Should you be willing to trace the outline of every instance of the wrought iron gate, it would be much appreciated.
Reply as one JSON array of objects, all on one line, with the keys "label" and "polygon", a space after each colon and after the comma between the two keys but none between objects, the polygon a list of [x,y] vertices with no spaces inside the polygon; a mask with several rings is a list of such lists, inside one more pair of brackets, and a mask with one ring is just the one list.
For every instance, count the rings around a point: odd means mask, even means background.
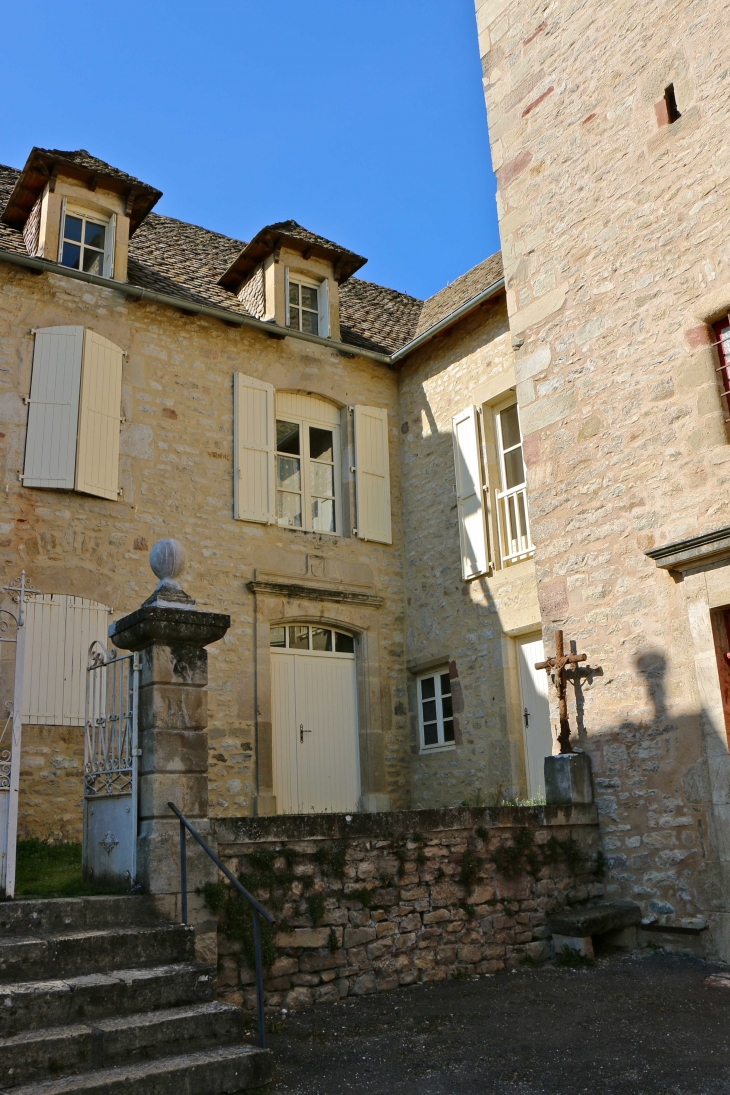
[{"label": "wrought iron gate", "polygon": [[84,791],[83,870],[85,879],[106,886],[132,886],[136,877],[138,758],[138,699],[139,657],[137,653],[121,656],[110,654],[98,640],[90,646],[86,685]]}]

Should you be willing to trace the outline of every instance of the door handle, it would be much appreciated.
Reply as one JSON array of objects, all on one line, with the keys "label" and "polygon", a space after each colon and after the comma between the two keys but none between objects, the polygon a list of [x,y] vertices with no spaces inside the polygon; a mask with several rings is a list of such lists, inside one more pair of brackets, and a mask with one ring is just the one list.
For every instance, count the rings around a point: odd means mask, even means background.
[{"label": "door handle", "polygon": [[524,711],[525,727],[528,728],[529,726],[529,712],[527,708],[525,706]]},{"label": "door handle", "polygon": [[304,729],[303,724],[301,724],[299,729],[300,733],[300,743],[303,743],[304,739],[304,733],[311,733],[311,730],[307,729],[307,730]]}]

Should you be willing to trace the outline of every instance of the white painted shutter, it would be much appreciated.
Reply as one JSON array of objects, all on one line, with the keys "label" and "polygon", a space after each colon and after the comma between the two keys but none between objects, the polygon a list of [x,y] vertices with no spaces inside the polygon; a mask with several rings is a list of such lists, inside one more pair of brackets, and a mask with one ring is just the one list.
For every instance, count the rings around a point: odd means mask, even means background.
[{"label": "white painted shutter", "polygon": [[276,522],[275,452],[276,436],[275,411],[275,391],[274,386],[236,372],[234,379],[234,514],[236,519],[268,524]]},{"label": "white painted shutter", "polygon": [[86,330],[80,393],[75,490],[109,499],[118,498],[118,482],[123,350],[93,331]]},{"label": "white painted shutter", "polygon": [[329,338],[330,333],[329,324],[329,289],[328,280],[326,279],[321,282],[318,291],[318,299],[319,315],[318,319],[319,335],[325,338]]},{"label": "white painted shutter", "polygon": [[73,326],[57,326],[36,330],[35,337],[29,409],[22,480],[25,486],[70,489],[74,488],[80,382],[85,328]]},{"label": "white painted shutter", "polygon": [[23,702],[22,721],[27,724],[46,725],[83,726],[85,719],[85,701],[86,671],[91,643],[98,640],[106,645],[109,616],[108,607],[84,598],[70,596],[45,594],[28,600],[26,608],[26,637],[23,679]]},{"label": "white painted shutter", "polygon": [[104,276],[108,278],[113,278],[114,274],[115,239],[116,229],[116,214],[112,214],[107,227],[105,239],[104,268]]},{"label": "white painted shutter", "polygon": [[356,488],[357,536],[362,539],[392,544],[387,409],[358,406],[354,409],[354,435]]},{"label": "white painted shutter", "polygon": [[458,510],[458,518],[462,563],[462,576],[465,580],[488,572],[487,538],[483,506],[483,484],[478,425],[476,407],[471,407],[452,419]]}]

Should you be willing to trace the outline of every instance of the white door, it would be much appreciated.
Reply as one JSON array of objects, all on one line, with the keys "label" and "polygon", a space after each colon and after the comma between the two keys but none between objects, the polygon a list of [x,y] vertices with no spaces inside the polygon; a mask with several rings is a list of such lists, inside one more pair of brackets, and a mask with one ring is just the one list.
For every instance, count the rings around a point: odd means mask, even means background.
[{"label": "white door", "polygon": [[545,659],[544,646],[540,636],[531,636],[517,641],[519,674],[523,722],[524,747],[528,792],[530,799],[539,796],[544,797],[545,792],[544,773],[544,759],[553,753],[553,740],[550,720],[548,696],[548,677],[545,670],[535,670],[535,664]]},{"label": "white door", "polygon": [[354,642],[351,636],[326,628],[303,625],[272,628],[271,662],[274,786],[279,813],[351,812],[356,810],[359,796],[359,776]]}]

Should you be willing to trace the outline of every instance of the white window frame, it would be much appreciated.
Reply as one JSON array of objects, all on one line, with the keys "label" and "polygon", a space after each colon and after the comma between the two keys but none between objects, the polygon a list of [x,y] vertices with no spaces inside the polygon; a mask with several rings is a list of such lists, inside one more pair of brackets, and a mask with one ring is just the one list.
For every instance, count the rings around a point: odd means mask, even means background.
[{"label": "white window frame", "polygon": [[[78,270],[83,271],[83,253],[86,246],[83,241],[86,222],[103,226],[105,230],[105,245],[103,253],[102,276],[109,279],[113,276],[115,241],[116,218],[113,214],[109,216],[78,206],[70,205],[63,199],[60,225],[58,255],[58,263],[63,265],[62,260],[65,237],[66,216],[72,216],[82,220],[82,239],[79,245],[81,250]],[[98,254],[100,250],[93,248],[89,248]]]},{"label": "white window frame", "polygon": [[[339,628],[324,624],[317,624],[304,621],[290,621],[270,625],[270,632],[276,628],[283,627],[285,634],[285,646],[272,646],[270,640],[270,650],[272,654],[297,654],[350,660],[354,660],[356,656],[357,641],[351,633]],[[320,651],[312,648],[312,628],[320,628],[331,631],[333,635],[331,651]],[[290,647],[290,627],[308,627],[308,648]],[[335,651],[335,633],[343,634],[353,641],[353,652]]]},{"label": "white window frame", "polygon": [[[445,695],[441,690],[441,675],[449,676],[450,686],[451,682],[448,663],[440,668],[431,669],[418,675],[416,682],[416,689],[418,709],[420,753],[431,753],[454,749],[457,741],[444,741],[444,725],[442,701]],[[431,679],[435,680],[435,696],[437,720],[437,729],[438,741],[433,744],[425,744],[425,738],[423,711],[424,700],[422,696],[422,682]],[[455,717],[453,713],[453,694],[450,690],[448,697],[452,699],[452,713],[451,718],[455,728]]]},{"label": "white window frame", "polygon": [[[285,327],[302,332],[302,310],[317,315],[317,337],[329,337],[329,330],[322,330],[324,324],[328,328],[328,317],[323,317],[323,297],[327,297],[326,286],[322,283],[301,275],[287,268],[285,283]],[[317,309],[304,309],[301,303],[301,292],[299,296],[299,304],[294,306],[298,309],[299,326],[295,327],[290,327],[290,288],[292,284],[314,289],[317,297]]]},{"label": "white window frame", "polygon": [[[277,408],[275,420],[275,446],[278,421],[283,421],[298,425],[300,441],[300,474],[302,506],[302,526],[290,525],[278,518],[278,446],[275,450],[275,504],[276,522],[279,527],[331,536],[342,536],[342,486],[340,446],[340,427],[333,423],[294,415]],[[309,452],[310,442],[309,427],[331,431],[333,436],[333,474],[335,527],[334,531],[313,529],[311,510],[312,496],[310,476],[311,463],[319,463],[311,460]]]},{"label": "white window frame", "polygon": [[[501,566],[505,567],[533,556],[535,551],[531,536],[526,481],[523,441],[519,411],[519,407],[515,398],[512,396],[493,407],[495,439],[498,459],[499,485],[495,492],[495,507],[497,518],[499,549]],[[501,415],[513,406],[517,408],[517,417],[520,439],[518,444],[504,450],[503,443]],[[523,464],[523,482],[511,488],[506,487],[506,477],[505,456],[519,447]],[[509,515],[514,513],[514,523],[519,522],[518,511],[520,505],[524,505],[524,530],[515,537],[510,534],[512,522]]]}]

